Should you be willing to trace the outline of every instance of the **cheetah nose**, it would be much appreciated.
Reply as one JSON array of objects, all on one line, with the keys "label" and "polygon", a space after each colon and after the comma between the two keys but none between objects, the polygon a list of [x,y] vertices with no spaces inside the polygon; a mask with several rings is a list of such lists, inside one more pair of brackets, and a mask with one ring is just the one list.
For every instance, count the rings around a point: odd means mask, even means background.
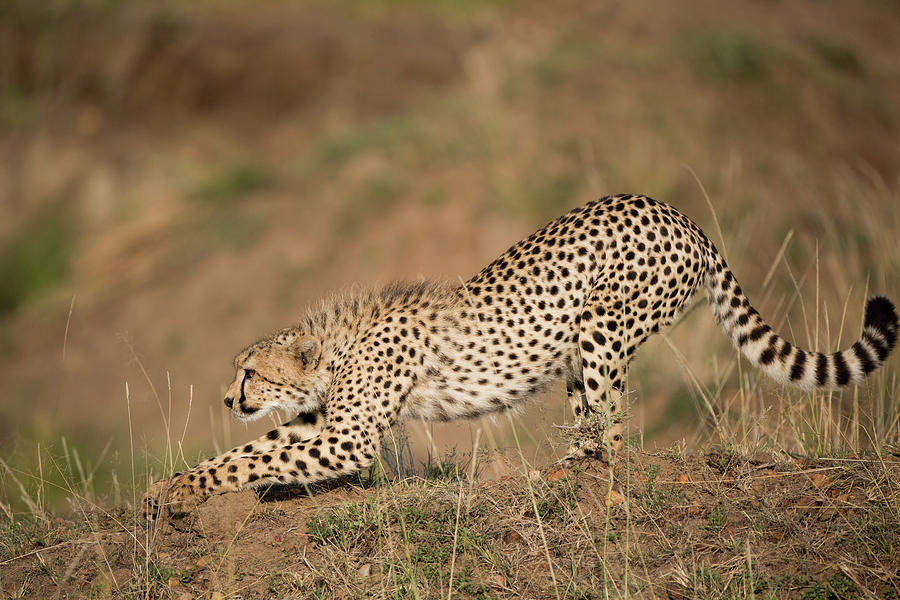
[{"label": "cheetah nose", "polygon": [[233,401],[232,397],[225,397],[224,402],[227,407],[230,408],[233,406]]}]

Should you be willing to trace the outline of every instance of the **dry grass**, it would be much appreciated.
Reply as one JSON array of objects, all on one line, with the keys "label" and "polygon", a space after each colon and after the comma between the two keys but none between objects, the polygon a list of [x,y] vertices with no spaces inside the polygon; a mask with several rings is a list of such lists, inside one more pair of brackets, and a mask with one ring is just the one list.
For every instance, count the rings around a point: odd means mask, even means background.
[{"label": "dry grass", "polygon": [[660,455],[626,451],[612,470],[592,462],[572,470],[538,471],[523,463],[523,471],[499,480],[481,481],[470,474],[433,479],[411,478],[396,482],[372,475],[310,490],[272,489],[258,497],[249,492],[213,498],[186,520],[147,529],[127,508],[109,512],[94,504],[74,519],[20,519],[3,525],[2,587],[11,597],[34,597],[49,589],[81,597],[218,597],[530,598],[891,598],[897,595],[900,542],[900,456],[798,460],[781,451],[746,456],[732,450],[717,450],[697,457],[673,448]]}]

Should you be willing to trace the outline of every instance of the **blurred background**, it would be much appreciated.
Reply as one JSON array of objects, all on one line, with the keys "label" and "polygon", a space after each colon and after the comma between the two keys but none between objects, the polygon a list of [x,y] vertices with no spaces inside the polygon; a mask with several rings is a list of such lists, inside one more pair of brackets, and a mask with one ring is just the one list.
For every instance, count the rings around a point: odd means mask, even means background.
[{"label": "blurred background", "polygon": [[[221,401],[236,352],[263,335],[296,322],[313,301],[340,288],[422,278],[467,279],[513,243],[575,205],[615,192],[643,193],[672,204],[694,219],[721,248],[757,309],[790,339],[811,349],[830,350],[856,339],[867,289],[900,298],[900,5],[889,0],[627,2],[606,0],[350,0],[338,3],[231,0],[6,0],[0,4],[0,487],[0,502],[17,507],[39,484],[48,504],[72,486],[118,501],[166,470],[160,458],[172,446],[190,462],[259,435],[272,423],[232,424]],[[866,386],[841,397],[798,395],[764,381],[739,361],[701,300],[678,326],[646,343],[631,371],[632,441],[652,451],[683,439],[689,448],[711,443],[773,445],[811,453],[897,440],[897,356]],[[482,448],[515,446],[510,419],[405,428],[418,464],[434,452],[469,452],[480,427]],[[513,422],[526,455],[541,462],[556,457],[562,440],[554,425],[568,422],[562,385],[555,387]]]}]

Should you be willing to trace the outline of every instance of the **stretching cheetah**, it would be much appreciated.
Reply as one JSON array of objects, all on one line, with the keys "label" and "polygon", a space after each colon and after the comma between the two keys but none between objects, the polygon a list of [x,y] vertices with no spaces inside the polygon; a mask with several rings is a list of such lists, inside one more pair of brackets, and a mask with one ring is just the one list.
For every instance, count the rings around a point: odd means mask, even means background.
[{"label": "stretching cheetah", "polygon": [[577,421],[590,414],[608,425],[605,436],[570,452],[570,460],[596,454],[603,448],[619,449],[622,444],[622,391],[629,362],[647,337],[672,323],[702,284],[716,320],[749,361],[775,380],[807,389],[831,389],[857,384],[884,361],[896,342],[898,320],[892,302],[876,295],[867,301],[862,337],[847,350],[829,354],[804,351],[774,333],[748,301],[717,249],[694,223],[672,207],[643,196],[620,195],[594,201],[555,220],[511,248],[462,286],[434,283],[396,284],[377,291],[333,299],[312,310],[299,325],[283,330],[248,347],[235,358],[236,375],[223,401],[237,418],[250,421],[274,410],[288,411],[297,417],[251,442],[152,485],[142,500],[147,518],[185,513],[209,496],[267,483],[310,483],[358,471],[374,462],[384,430],[405,417],[442,421],[474,417],[514,408],[556,379],[565,376],[569,401]]}]

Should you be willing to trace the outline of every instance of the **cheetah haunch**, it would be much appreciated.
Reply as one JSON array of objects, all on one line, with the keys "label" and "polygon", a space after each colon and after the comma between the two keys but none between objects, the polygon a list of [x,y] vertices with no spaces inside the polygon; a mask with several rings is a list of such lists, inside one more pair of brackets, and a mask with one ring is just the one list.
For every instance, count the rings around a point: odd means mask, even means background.
[{"label": "cheetah haunch", "polygon": [[608,425],[604,436],[571,451],[570,458],[592,455],[604,448],[619,449],[622,443],[622,395],[628,364],[645,338],[672,322],[702,284],[717,321],[747,359],[775,380],[807,389],[828,389],[857,384],[884,361],[896,341],[898,321],[892,302],[881,296],[868,299],[862,337],[847,350],[829,354],[806,352],[774,333],[748,301],[717,249],[694,223],[672,207],[642,196],[616,196],[594,201],[559,218],[509,249],[463,286],[432,283],[402,284],[324,303],[297,325],[251,345],[235,358],[236,375],[224,401],[238,419],[251,420],[278,409],[298,416],[262,437],[151,486],[142,501],[147,517],[183,514],[209,496],[266,483],[305,484],[352,473],[373,464],[385,429],[407,416],[441,421],[475,417],[516,407],[555,379],[565,376],[570,404],[577,421],[589,415]]}]

